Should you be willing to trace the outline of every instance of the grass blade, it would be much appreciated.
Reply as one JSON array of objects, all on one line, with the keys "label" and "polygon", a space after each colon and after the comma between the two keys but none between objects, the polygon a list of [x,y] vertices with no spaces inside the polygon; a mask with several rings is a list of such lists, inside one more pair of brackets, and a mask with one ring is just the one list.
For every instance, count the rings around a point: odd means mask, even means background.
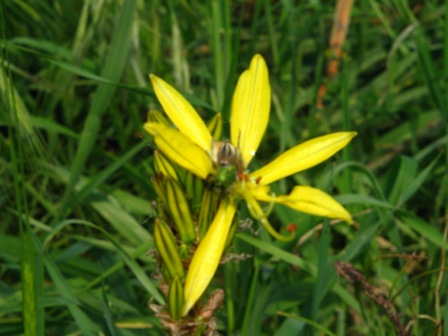
[{"label": "grass blade", "polygon": [[[69,204],[75,185],[78,181],[100,130],[101,124],[101,119],[111,101],[116,89],[116,87],[100,82],[97,89],[85,122],[80,141],[71,170],[70,180],[65,194],[62,208],[64,213]],[[105,65],[102,72],[102,77],[113,82],[117,82],[121,75],[125,66],[128,52],[132,36],[132,29],[136,0],[124,1],[116,27],[114,32]]]}]

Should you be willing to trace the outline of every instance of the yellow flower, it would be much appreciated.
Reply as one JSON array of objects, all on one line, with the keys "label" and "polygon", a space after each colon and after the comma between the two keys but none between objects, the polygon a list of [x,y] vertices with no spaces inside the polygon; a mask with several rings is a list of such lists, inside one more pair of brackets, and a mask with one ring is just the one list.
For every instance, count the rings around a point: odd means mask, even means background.
[{"label": "yellow flower", "polygon": [[296,186],[289,195],[275,196],[269,192],[268,184],[314,166],[329,158],[347,145],[356,134],[355,132],[338,132],[315,138],[293,147],[260,169],[249,173],[248,166],[257,151],[268,124],[271,100],[271,92],[267,67],[263,58],[257,54],[253,58],[248,69],[240,76],[233,96],[230,125],[231,130],[230,141],[214,141],[205,124],[195,110],[183,96],[163,80],[153,75],[150,76],[155,93],[164,110],[177,129],[158,123],[148,122],[143,126],[152,137],[157,147],[171,160],[194,174],[225,190],[228,196],[221,204],[216,217],[194,254],[187,276],[185,288],[185,303],[183,313],[186,314],[205,290],[217,268],[225,245],[214,241],[217,236],[225,240],[235,212],[235,200],[244,199],[250,211],[276,239],[288,239],[276,232],[269,223],[263,210],[258,201],[282,204],[299,211],[314,215],[342,219],[350,223],[352,219],[346,209],[325,192],[308,186]]}]

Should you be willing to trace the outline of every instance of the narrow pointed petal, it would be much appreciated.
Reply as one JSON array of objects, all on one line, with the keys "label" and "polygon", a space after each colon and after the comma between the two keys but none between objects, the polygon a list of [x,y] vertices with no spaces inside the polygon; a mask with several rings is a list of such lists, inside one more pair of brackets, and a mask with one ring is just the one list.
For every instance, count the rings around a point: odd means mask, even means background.
[{"label": "narrow pointed petal", "polygon": [[259,192],[257,199],[267,202],[273,201],[276,203],[285,205],[295,210],[309,214],[319,216],[344,220],[349,223],[352,223],[352,219],[350,213],[340,204],[336,200],[326,193],[318,189],[307,186],[296,186],[289,195],[285,196],[272,197],[268,195],[263,195]]},{"label": "narrow pointed petal", "polygon": [[271,91],[268,72],[266,64],[262,56],[256,54],[252,60],[249,69],[242,74],[239,79],[233,96],[231,118],[231,142],[235,147],[240,149],[244,161],[247,166],[252,159],[256,152],[267,127],[269,116],[271,101]]},{"label": "narrow pointed petal", "polygon": [[182,133],[206,152],[210,151],[212,141],[212,137],[206,126],[199,115],[187,100],[175,89],[163,80],[154,75],[149,75],[156,95],[160,103],[168,116],[173,123]]},{"label": "narrow pointed petal", "polygon": [[258,180],[261,185],[266,185],[285,177],[294,174],[312,167],[326,160],[343,148],[350,142],[352,138],[356,136],[356,132],[338,132],[312,139],[294,147],[284,153],[268,164],[250,174],[249,177],[252,180]]},{"label": "narrow pointed petal", "polygon": [[236,208],[234,201],[231,199],[221,203],[215,217],[206,234],[200,243],[192,258],[187,274],[184,290],[185,298],[183,311],[182,315],[185,316],[202,295],[211,281],[217,269],[222,256],[229,231],[235,214]]},{"label": "narrow pointed petal", "polygon": [[212,163],[207,153],[199,147],[188,138],[176,129],[157,123],[145,123],[144,128],[153,138],[156,145],[162,153],[174,162],[195,175],[205,180],[213,171]]}]

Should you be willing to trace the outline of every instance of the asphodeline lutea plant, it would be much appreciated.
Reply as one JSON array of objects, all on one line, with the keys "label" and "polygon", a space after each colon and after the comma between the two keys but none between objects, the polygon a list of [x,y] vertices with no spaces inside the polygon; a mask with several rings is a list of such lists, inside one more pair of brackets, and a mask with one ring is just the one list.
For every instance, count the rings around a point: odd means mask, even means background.
[{"label": "asphodeline lutea plant", "polygon": [[223,253],[231,224],[236,212],[236,203],[241,200],[245,201],[250,212],[275,238],[284,240],[291,239],[276,232],[270,224],[265,212],[259,202],[275,203],[285,205],[295,210],[309,214],[331,218],[341,219],[351,223],[352,219],[348,211],[328,194],[318,189],[307,186],[297,186],[287,195],[278,196],[270,192],[269,184],[312,167],[329,158],[347,145],[356,134],[355,132],[337,132],[311,139],[288,150],[266,165],[251,172],[249,165],[256,153],[268,125],[271,101],[271,91],[267,67],[263,57],[257,54],[252,59],[249,69],[243,72],[239,79],[233,95],[231,108],[230,127],[230,141],[214,141],[206,125],[192,106],[178,91],[161,79],[153,75],[150,76],[154,91],[165,112],[175,127],[156,122],[146,122],[143,127],[152,137],[155,144],[162,153],[173,162],[222,191],[218,210],[204,237],[199,241],[188,268],[184,286],[184,299],[182,315],[186,315],[205,291],[217,269]]}]

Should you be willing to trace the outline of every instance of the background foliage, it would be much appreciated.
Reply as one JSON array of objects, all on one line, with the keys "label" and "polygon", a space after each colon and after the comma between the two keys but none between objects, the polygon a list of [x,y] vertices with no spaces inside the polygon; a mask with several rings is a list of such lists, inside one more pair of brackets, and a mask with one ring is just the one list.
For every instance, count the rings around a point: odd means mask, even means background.
[{"label": "background foliage", "polygon": [[[219,328],[223,335],[388,335],[408,329],[412,335],[448,334],[446,257],[448,164],[447,99],[448,57],[448,6],[442,1],[355,1],[339,70],[331,81],[326,75],[326,62],[333,57],[328,47],[335,11],[334,1],[208,1],[33,1],[8,0],[0,3],[2,28],[0,82],[1,101],[0,126],[0,207],[0,335],[64,335],[69,334],[158,335],[164,332],[148,306],[148,300],[161,301],[153,275],[156,269],[151,236],[154,193],[151,183],[152,145],[141,129],[148,110],[159,108],[148,82],[148,72],[157,74],[183,92],[207,119],[220,110],[228,122],[231,97],[237,76],[247,66],[254,53],[261,53],[267,60],[273,92],[271,120],[255,165],[304,140],[331,131],[354,130],[359,134],[342,155],[277,186],[284,193],[297,183],[314,185],[332,193],[354,214],[355,225],[325,221],[296,213],[280,206],[274,209],[273,220],[279,228],[295,222],[298,226],[298,239],[290,244],[274,242],[264,231],[238,233],[231,253],[252,255],[239,262],[230,262],[222,266],[214,284],[226,290],[226,301],[219,315]],[[334,270],[335,261],[349,262],[361,272],[344,269],[353,284]],[[327,88],[322,109],[315,106],[320,84]]]}]

